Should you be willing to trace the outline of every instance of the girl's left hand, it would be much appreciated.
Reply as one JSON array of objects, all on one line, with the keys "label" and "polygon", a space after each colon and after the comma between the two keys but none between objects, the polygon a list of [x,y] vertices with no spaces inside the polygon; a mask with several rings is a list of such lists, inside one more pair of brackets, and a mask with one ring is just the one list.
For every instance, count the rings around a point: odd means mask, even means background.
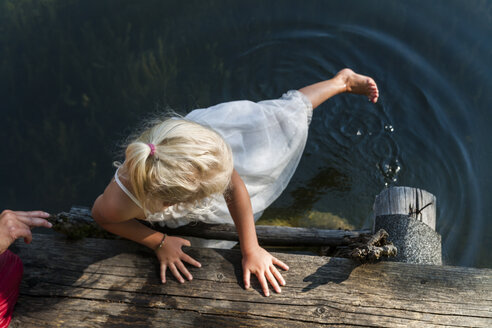
[{"label": "girl's left hand", "polygon": [[255,247],[255,248],[243,253],[243,257],[242,261],[244,285],[247,290],[250,286],[250,279],[251,273],[255,274],[259,281],[265,296],[269,296],[269,290],[267,280],[276,292],[280,294],[281,290],[279,285],[284,286],[286,282],[276,267],[277,266],[287,271],[289,268],[286,264],[274,257],[260,246]]}]

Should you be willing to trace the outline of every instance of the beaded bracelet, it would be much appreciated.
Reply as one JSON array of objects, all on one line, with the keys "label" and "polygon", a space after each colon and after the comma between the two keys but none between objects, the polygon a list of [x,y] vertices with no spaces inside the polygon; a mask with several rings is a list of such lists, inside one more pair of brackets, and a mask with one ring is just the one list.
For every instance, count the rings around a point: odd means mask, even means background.
[{"label": "beaded bracelet", "polygon": [[157,251],[161,248],[162,248],[163,245],[166,237],[168,235],[164,234],[163,235],[162,239],[160,243],[156,248],[155,251]]}]

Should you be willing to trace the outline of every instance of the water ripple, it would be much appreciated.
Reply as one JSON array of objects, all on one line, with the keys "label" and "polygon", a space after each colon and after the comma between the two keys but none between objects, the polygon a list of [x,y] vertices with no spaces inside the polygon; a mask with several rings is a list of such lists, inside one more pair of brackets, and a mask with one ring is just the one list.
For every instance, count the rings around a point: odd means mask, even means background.
[{"label": "water ripple", "polygon": [[[241,78],[254,81],[267,76],[273,79],[274,87],[260,84],[253,90],[260,99],[278,88],[291,89],[293,85],[287,85],[286,81],[299,81],[298,87],[330,77],[344,66],[360,67],[369,72],[373,69],[375,78],[380,77],[381,99],[377,105],[369,104],[359,97],[345,96],[335,98],[316,110],[311,128],[311,135],[306,150],[307,154],[317,154],[316,163],[323,163],[347,176],[350,187],[342,196],[325,193],[319,202],[320,208],[335,201],[350,202],[355,199],[372,201],[364,195],[368,193],[375,195],[385,186],[396,185],[406,185],[424,188],[435,194],[440,202],[444,203],[439,209],[438,228],[444,234],[444,247],[451,252],[459,252],[456,246],[461,233],[467,233],[470,241],[461,258],[473,257],[473,249],[477,248],[479,228],[482,224],[479,211],[481,206],[476,175],[463,137],[471,129],[466,113],[468,108],[461,94],[418,51],[390,34],[363,26],[344,24],[332,25],[326,24],[322,26],[310,26],[304,29],[289,30],[272,34],[270,38],[250,47],[238,55],[235,66],[253,62],[260,66],[247,72],[242,71]],[[379,69],[380,59],[373,53],[365,52],[364,44],[372,44],[394,61],[400,71],[396,75]],[[341,214],[354,215],[359,217],[351,217],[351,224],[368,225],[369,215],[361,215],[361,211],[349,211],[338,206]],[[302,162],[299,169],[305,172],[296,174],[294,178],[309,181],[312,172],[317,172],[316,164]],[[464,227],[470,224],[468,215],[472,216],[474,229]],[[356,40],[361,47],[352,47]],[[367,211],[372,204],[367,204],[363,207]],[[302,68],[297,67],[299,62],[303,63]]]}]

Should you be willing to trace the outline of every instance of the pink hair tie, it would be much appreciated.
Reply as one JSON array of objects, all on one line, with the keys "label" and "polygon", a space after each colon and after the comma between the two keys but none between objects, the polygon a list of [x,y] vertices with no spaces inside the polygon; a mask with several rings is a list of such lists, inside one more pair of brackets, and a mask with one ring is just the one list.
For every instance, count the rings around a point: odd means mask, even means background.
[{"label": "pink hair tie", "polygon": [[153,156],[155,153],[155,149],[156,151],[155,145],[151,143],[146,144],[148,145],[151,151],[150,152],[150,156]]}]

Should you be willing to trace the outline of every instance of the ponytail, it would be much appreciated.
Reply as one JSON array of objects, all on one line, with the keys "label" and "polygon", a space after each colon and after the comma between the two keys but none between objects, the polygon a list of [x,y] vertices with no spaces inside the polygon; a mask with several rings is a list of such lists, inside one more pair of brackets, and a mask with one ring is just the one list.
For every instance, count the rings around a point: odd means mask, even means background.
[{"label": "ponytail", "polygon": [[218,193],[224,193],[230,183],[233,167],[233,159],[230,147],[218,133],[199,124],[183,119],[172,118],[158,123],[143,133],[126,147],[126,158],[124,164],[128,173],[133,191],[146,213],[162,210],[164,204],[176,204],[190,209],[201,203],[203,199]]},{"label": "ponytail", "polygon": [[125,153],[125,165],[130,175],[130,181],[135,196],[144,207],[146,191],[144,187],[148,185],[148,176],[147,172],[152,169],[148,160],[151,150],[146,143],[136,141],[129,144]]}]

